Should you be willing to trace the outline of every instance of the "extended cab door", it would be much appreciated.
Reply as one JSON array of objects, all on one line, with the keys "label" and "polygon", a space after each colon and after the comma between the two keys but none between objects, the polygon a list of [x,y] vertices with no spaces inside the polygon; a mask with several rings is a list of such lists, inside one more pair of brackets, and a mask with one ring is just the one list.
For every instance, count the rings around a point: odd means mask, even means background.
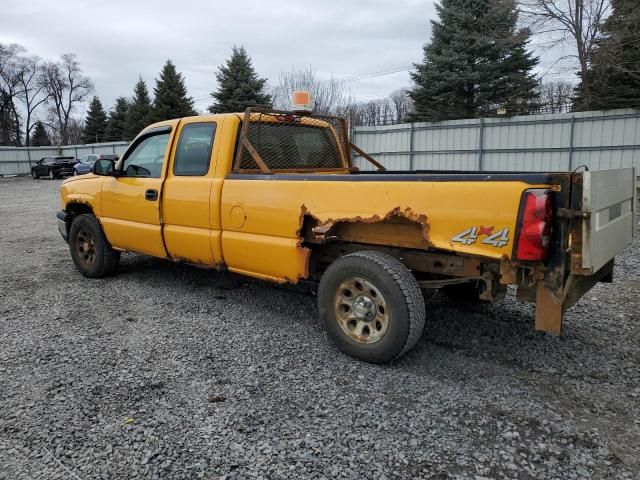
[{"label": "extended cab door", "polygon": [[161,230],[161,222],[160,199],[167,158],[177,121],[172,124],[148,130],[135,139],[123,156],[118,169],[121,173],[117,176],[105,178],[102,188],[102,212],[100,220],[106,235],[113,247],[160,257],[166,257]]},{"label": "extended cab door", "polygon": [[219,206],[212,192],[215,176],[217,151],[220,143],[215,132],[221,130],[222,122],[195,117],[182,120],[179,127],[171,161],[164,184],[162,200],[163,222],[163,235],[168,254],[174,259],[209,265],[222,263],[220,244]]}]

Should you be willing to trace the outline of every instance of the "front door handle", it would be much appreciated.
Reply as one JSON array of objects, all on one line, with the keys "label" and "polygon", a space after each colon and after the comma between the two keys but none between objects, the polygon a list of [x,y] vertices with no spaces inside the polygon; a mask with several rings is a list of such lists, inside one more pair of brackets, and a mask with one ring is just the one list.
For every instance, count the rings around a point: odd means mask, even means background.
[{"label": "front door handle", "polygon": [[145,199],[151,201],[156,201],[158,198],[158,190],[154,189],[147,189],[145,193]]}]

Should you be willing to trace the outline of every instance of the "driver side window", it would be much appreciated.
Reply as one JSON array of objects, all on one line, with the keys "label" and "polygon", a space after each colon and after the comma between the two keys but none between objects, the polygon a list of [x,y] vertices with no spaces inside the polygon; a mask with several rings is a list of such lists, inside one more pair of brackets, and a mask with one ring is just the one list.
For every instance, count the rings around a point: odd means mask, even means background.
[{"label": "driver side window", "polygon": [[169,132],[161,133],[144,138],[124,160],[122,170],[124,175],[130,177],[141,177],[160,178],[165,157],[166,148],[169,138]]}]

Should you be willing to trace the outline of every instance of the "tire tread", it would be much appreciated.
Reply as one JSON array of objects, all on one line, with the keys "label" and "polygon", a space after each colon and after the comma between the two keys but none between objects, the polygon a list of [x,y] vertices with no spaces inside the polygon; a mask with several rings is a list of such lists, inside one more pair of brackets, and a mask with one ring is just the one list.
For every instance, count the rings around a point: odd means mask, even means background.
[{"label": "tire tread", "polygon": [[[423,332],[425,324],[426,310],[424,299],[421,290],[417,281],[410,270],[397,259],[383,252],[371,250],[367,250],[345,255],[336,261],[352,258],[361,258],[374,263],[392,277],[401,291],[407,306],[408,314],[408,324],[409,330],[404,344],[397,354],[393,356],[392,361],[397,359],[413,348],[419,340]],[[334,262],[327,271],[333,268],[340,268],[338,264]],[[319,289],[323,289],[322,282],[327,277],[323,276]]]},{"label": "tire tread", "polygon": [[73,221],[74,223],[80,219],[85,219],[91,223],[98,233],[95,241],[102,243],[99,250],[102,251],[102,260],[100,268],[95,272],[89,273],[83,270],[82,272],[84,276],[92,278],[100,278],[108,275],[114,272],[118,266],[120,258],[120,252],[113,249],[108,242],[96,217],[90,213],[78,215]]}]

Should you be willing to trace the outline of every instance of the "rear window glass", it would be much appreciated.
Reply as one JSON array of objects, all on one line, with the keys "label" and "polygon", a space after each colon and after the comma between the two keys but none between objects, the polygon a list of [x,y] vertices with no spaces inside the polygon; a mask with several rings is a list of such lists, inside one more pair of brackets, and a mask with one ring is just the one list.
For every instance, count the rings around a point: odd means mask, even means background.
[{"label": "rear window glass", "polygon": [[[286,123],[264,123],[252,122],[247,130],[247,137],[269,169],[339,169],[343,167],[333,128],[327,127]],[[247,150],[243,148],[243,154],[240,169],[255,169],[259,167]]]}]

